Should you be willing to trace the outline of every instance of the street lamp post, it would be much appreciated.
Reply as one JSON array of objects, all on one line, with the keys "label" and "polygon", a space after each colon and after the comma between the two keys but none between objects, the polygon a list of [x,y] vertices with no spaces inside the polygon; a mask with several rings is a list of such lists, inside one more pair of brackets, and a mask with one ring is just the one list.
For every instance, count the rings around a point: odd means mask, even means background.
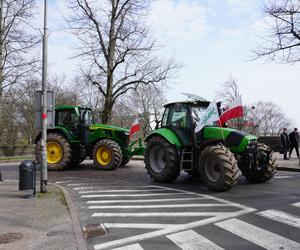
[{"label": "street lamp post", "polygon": [[43,55],[42,76],[42,130],[41,151],[42,157],[41,178],[40,182],[41,188],[40,186],[42,194],[43,193],[47,192],[47,154],[46,150],[47,134],[47,0],[44,0],[44,18],[43,39]]}]

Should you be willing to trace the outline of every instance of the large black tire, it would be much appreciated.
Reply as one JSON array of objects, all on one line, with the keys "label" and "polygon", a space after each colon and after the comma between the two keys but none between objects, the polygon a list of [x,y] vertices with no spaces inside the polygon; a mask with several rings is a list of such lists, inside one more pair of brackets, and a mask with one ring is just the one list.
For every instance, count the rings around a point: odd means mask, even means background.
[{"label": "large black tire", "polygon": [[199,170],[203,183],[211,190],[219,192],[229,190],[235,183],[236,185],[237,180],[240,175],[240,171],[237,165],[237,162],[233,154],[225,146],[220,144],[221,145],[215,145],[206,147],[201,153],[199,160]]},{"label": "large black tire", "polygon": [[120,166],[123,158],[122,151],[119,145],[114,141],[107,139],[103,139],[96,143],[93,149],[93,155],[94,165],[98,168],[104,170],[113,170]]},{"label": "large black tire", "polygon": [[179,162],[177,151],[175,147],[162,138],[157,136],[153,136],[149,141],[146,146],[145,155],[145,165],[149,175],[154,181],[159,182],[166,183],[164,182],[169,182],[176,179],[180,173]]},{"label": "large black tire", "polygon": [[[244,167],[241,168],[244,176],[251,182],[256,183],[262,183],[266,182],[271,179],[272,179],[276,172],[277,162],[276,164],[277,158],[273,156],[273,152],[271,152],[270,155],[269,162],[267,163],[267,167],[262,169],[253,169],[248,167],[244,168]],[[257,143],[257,149],[258,153],[259,161],[263,161],[266,160],[267,156],[267,152],[270,148],[268,146],[262,143]]]},{"label": "large black tire", "polygon": [[[70,144],[67,139],[63,136],[57,133],[51,133],[47,134],[47,160],[48,170],[53,171],[58,171],[66,169],[71,164],[72,160],[72,154]],[[37,142],[36,147],[36,160],[41,163],[41,139]],[[57,157],[57,163],[54,158],[56,154],[61,154],[61,157]],[[56,148],[51,149],[52,145],[50,144],[57,145],[55,146]]]}]

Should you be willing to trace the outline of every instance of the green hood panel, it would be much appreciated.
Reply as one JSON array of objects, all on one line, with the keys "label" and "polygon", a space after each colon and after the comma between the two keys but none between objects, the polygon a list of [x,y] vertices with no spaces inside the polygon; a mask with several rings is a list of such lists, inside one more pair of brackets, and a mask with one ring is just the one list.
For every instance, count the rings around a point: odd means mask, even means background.
[{"label": "green hood panel", "polygon": [[159,128],[161,129],[157,129],[151,132],[148,135],[145,139],[146,143],[150,137],[157,135],[162,137],[167,140],[170,144],[177,145],[175,146],[181,147],[182,145],[180,141],[177,136],[176,136],[174,132],[173,133],[170,129],[164,128]]},{"label": "green hood panel", "polygon": [[119,131],[127,133],[129,133],[130,130],[128,129],[123,128],[115,126],[113,126],[102,124],[92,124],[89,128],[89,130],[94,130],[101,129],[108,130]]},{"label": "green hood panel", "polygon": [[204,130],[204,138],[207,139],[220,139],[225,141],[225,146],[229,147],[232,152],[235,153],[240,153],[244,151],[251,140],[257,140],[257,137],[254,136],[249,134],[242,131],[237,130],[229,128],[211,127],[206,127]]}]

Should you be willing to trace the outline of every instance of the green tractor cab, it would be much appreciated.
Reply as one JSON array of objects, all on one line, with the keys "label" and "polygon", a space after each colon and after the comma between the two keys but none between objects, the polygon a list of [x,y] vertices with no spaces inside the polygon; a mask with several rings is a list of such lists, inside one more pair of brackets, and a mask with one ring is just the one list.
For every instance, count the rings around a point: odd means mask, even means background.
[{"label": "green tractor cab", "polygon": [[229,128],[224,128],[217,126],[207,126],[197,133],[194,132],[197,122],[210,103],[206,101],[186,101],[172,103],[165,105],[165,110],[162,119],[155,129],[149,134],[145,140],[147,143],[145,153],[145,164],[150,177],[159,182],[168,182],[176,179],[182,170],[192,175],[200,176],[206,186],[210,189],[216,191],[225,191],[231,188],[236,182],[241,173],[251,182],[265,182],[271,179],[274,175],[276,171],[276,158],[273,157],[273,153],[268,146],[257,142],[257,137],[244,132]]},{"label": "green tractor cab", "polygon": [[[92,111],[90,108],[78,106],[55,106],[55,127],[52,129],[47,129],[47,146],[46,144],[48,168],[50,170],[62,170],[71,166],[75,166],[79,164],[87,157],[93,159],[95,166],[100,169],[111,170],[128,163],[132,156],[137,154],[142,155],[144,152],[142,145],[141,139],[129,144],[129,130],[123,128],[101,124],[94,124],[92,120]],[[41,161],[40,157],[41,153],[41,134],[39,134],[35,140],[36,146],[36,156],[38,161]]]}]

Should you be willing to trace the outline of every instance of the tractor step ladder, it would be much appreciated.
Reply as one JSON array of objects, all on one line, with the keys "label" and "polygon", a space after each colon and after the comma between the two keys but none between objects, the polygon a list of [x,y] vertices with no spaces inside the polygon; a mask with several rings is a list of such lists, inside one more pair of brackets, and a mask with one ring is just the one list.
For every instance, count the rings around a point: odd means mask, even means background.
[{"label": "tractor step ladder", "polygon": [[186,151],[186,149],[183,149],[182,154],[180,165],[180,170],[192,170],[193,168],[193,152],[191,151]]}]

